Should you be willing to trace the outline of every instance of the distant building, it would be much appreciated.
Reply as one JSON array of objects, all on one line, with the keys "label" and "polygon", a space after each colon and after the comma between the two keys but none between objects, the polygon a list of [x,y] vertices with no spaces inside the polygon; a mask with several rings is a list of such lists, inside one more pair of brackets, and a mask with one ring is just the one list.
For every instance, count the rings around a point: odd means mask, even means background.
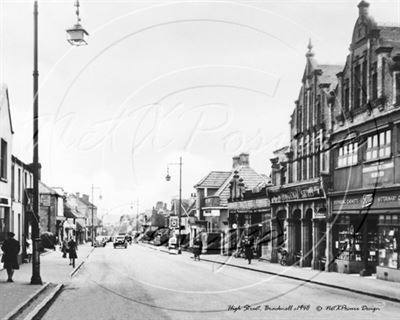
[{"label": "distant building", "polygon": [[267,178],[253,170],[250,166],[248,153],[242,153],[238,156],[233,157],[233,163],[230,171],[212,171],[194,186],[197,192],[197,211],[199,215],[198,227],[196,233],[203,231],[207,234],[207,245],[208,249],[219,252],[224,251],[223,247],[224,239],[229,236],[230,230],[228,208],[228,200],[231,196],[231,190],[230,188],[232,180],[239,176],[238,181],[244,190],[248,189],[252,189],[261,183],[266,182]]}]

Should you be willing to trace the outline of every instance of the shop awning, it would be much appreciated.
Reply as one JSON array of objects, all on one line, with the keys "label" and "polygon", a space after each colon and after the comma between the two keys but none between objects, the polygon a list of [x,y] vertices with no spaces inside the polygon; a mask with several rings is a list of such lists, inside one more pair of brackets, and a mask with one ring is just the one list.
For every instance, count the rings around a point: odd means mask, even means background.
[{"label": "shop awning", "polygon": [[64,224],[63,225],[64,229],[71,229],[76,230],[76,225],[68,220],[65,220]]}]

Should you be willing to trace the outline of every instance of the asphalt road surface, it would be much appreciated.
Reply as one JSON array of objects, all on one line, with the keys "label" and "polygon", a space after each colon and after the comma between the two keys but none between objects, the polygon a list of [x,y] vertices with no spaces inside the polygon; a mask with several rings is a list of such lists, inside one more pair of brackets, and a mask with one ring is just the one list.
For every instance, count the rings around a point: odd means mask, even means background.
[{"label": "asphalt road surface", "polygon": [[170,255],[135,243],[126,249],[113,249],[109,243],[106,248],[96,248],[78,274],[64,290],[42,318],[47,320],[62,319],[197,319],[355,319],[397,319],[400,312],[400,304],[383,301],[366,296],[283,278],[216,264],[204,261],[193,261],[188,254]]}]

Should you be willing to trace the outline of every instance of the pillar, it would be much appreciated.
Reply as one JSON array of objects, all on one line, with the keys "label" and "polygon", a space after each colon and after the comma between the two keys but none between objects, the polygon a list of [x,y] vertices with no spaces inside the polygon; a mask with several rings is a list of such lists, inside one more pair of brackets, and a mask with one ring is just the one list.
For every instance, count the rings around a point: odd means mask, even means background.
[{"label": "pillar", "polygon": [[271,258],[271,262],[273,263],[277,263],[278,261],[278,251],[277,253],[278,247],[278,235],[279,233],[277,229],[278,225],[277,220],[277,218],[273,218],[275,219],[271,219],[271,232],[270,232],[272,247]]},{"label": "pillar", "polygon": [[318,270],[319,268],[319,239],[320,241],[319,236],[320,232],[319,227],[320,227],[319,222],[317,219],[313,219],[312,222],[312,259],[311,263],[312,269],[314,269]]},{"label": "pillar", "polygon": [[295,261],[295,257],[294,257],[296,245],[295,244],[296,238],[295,231],[295,223],[294,219],[290,218],[291,219],[287,219],[288,224],[287,231],[287,238],[288,248],[287,246],[288,253],[287,260],[289,265],[293,264]]},{"label": "pillar", "polygon": [[332,219],[328,219],[326,222],[326,248],[325,257],[326,255],[325,271],[330,271],[328,272],[334,271],[333,269],[333,265],[335,261],[335,258],[333,254],[333,249],[334,243],[333,234],[332,230],[333,230],[334,223]]},{"label": "pillar", "polygon": [[302,241],[301,246],[302,254],[302,258],[300,262],[300,266],[303,267],[307,267],[311,266],[312,252],[312,244],[310,241],[310,236],[312,231],[311,228],[311,220],[303,218],[302,220],[301,218]]}]

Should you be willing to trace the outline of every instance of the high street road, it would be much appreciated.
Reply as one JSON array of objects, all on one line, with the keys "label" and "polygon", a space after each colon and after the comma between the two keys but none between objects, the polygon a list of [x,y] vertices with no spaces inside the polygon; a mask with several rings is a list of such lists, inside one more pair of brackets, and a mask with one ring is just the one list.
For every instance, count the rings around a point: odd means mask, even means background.
[{"label": "high street road", "polygon": [[[104,248],[97,248],[89,257],[77,276],[65,288],[43,317],[43,319],[186,319],[336,319],[395,319],[400,311],[400,304],[350,292],[260,273],[203,261],[195,261],[185,252],[181,255],[170,255],[135,243],[126,249],[113,249],[110,243]],[[255,261],[255,264],[266,263]]]}]

